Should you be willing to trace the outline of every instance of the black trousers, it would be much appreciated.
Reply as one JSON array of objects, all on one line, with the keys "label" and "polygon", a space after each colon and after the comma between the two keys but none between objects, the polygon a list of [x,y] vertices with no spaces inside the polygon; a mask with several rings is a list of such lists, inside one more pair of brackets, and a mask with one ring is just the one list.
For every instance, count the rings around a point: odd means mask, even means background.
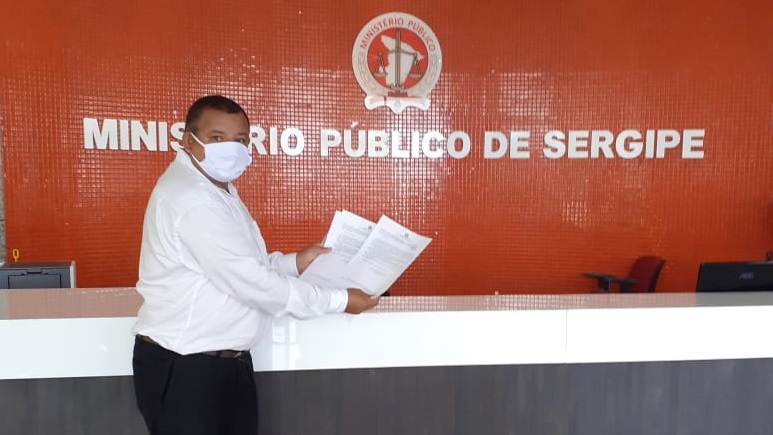
[{"label": "black trousers", "polygon": [[134,382],[137,404],[151,435],[256,435],[258,422],[257,397],[251,356],[247,354],[239,358],[223,358],[201,354],[181,355],[137,338],[135,341],[133,359]]}]

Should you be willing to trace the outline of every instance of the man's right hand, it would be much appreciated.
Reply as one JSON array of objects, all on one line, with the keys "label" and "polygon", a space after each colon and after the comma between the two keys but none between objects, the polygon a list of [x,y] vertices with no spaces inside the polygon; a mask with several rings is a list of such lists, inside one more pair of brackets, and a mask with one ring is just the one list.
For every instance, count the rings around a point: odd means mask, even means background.
[{"label": "man's right hand", "polygon": [[347,289],[348,295],[348,300],[345,312],[353,314],[359,314],[374,307],[379,303],[380,297],[373,297],[359,289],[350,288]]}]

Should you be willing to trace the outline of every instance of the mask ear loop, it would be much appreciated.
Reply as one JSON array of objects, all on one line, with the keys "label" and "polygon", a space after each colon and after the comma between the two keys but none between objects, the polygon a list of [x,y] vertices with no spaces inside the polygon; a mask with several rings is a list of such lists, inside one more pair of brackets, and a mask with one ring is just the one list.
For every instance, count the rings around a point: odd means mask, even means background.
[{"label": "mask ear loop", "polygon": [[[198,163],[200,163],[198,160],[187,147],[183,147],[184,152],[186,153],[193,159]],[[202,147],[205,146],[192,131],[188,131],[188,134],[192,137],[193,137],[196,142],[199,143]]]},{"label": "mask ear loop", "polygon": [[207,146],[191,131],[188,133],[193,137],[196,142],[202,146]]}]

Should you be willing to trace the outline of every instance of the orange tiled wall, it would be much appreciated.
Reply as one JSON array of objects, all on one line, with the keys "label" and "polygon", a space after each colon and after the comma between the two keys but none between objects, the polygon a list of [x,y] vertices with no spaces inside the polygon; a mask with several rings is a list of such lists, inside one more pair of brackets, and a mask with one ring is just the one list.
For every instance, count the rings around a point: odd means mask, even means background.
[{"label": "orange tiled wall", "polygon": [[[301,156],[260,156],[238,183],[242,197],[260,223],[271,249],[292,250],[322,238],[335,209],[347,209],[374,220],[384,213],[435,240],[393,288],[396,294],[471,294],[499,292],[573,292],[589,290],[592,285],[580,272],[594,270],[623,273],[638,254],[659,254],[667,259],[659,290],[693,290],[699,261],[761,259],[772,249],[773,149],[773,5],[757,0],[589,1],[577,2],[527,1],[321,2],[62,2],[31,0],[4,5],[0,18],[0,111],[8,250],[18,249],[21,261],[76,259],[79,286],[131,286],[135,283],[143,208],[154,181],[172,158],[172,152],[85,149],[83,118],[180,122],[190,101],[207,93],[223,93],[244,104],[255,126],[299,129],[307,140]],[[390,11],[408,12],[427,22],[442,48],[442,71],[427,112],[410,108],[397,115],[385,108],[367,111],[352,69],[352,49],[356,36],[371,18]],[[548,130],[704,130],[702,159],[682,159],[679,149],[668,151],[663,159],[545,159],[542,138]],[[318,130],[396,130],[408,137],[411,131],[466,132],[471,138],[471,154],[461,159],[347,157],[339,151],[322,158]],[[483,159],[485,131],[530,131],[529,159]]]}]

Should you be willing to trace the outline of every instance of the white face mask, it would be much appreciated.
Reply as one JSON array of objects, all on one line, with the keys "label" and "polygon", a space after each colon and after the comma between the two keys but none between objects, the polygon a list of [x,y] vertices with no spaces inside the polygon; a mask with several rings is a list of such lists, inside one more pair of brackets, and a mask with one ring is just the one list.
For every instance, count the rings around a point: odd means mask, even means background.
[{"label": "white face mask", "polygon": [[239,177],[251,163],[252,159],[245,145],[241,143],[233,141],[225,142],[220,142],[205,144],[201,141],[192,132],[191,135],[204,149],[204,159],[200,161],[194,157],[200,166],[211,178],[224,183],[230,182]]}]

